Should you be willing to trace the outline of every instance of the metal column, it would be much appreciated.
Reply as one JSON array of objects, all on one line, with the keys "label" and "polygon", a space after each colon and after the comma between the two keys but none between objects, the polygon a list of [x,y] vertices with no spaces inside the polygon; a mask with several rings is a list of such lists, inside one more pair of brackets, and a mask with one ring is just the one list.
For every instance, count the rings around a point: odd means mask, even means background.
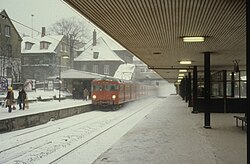
[{"label": "metal column", "polygon": [[223,98],[224,112],[225,114],[227,111],[227,100],[226,102],[227,98],[227,91],[226,93],[227,87],[227,71],[225,70],[223,70]]},{"label": "metal column", "polygon": [[[250,104],[250,73],[250,39],[249,41],[250,35],[250,31],[248,30],[246,30],[246,35],[247,33],[246,40],[246,64],[247,70],[246,68],[247,76],[247,105],[249,108]],[[248,132],[247,134],[247,163],[250,163],[250,160],[248,158],[250,155],[250,138]],[[246,20],[249,20],[250,16],[250,1],[248,0],[246,0]],[[250,21],[246,21],[246,29],[249,29],[250,25]],[[249,110],[247,110],[245,114],[247,116],[249,112]],[[249,133],[249,126],[247,126],[247,130]],[[249,122],[249,117],[247,117],[247,121]]]},{"label": "metal column", "polygon": [[191,79],[191,72],[188,72],[188,107],[192,107],[192,98],[191,89],[192,91],[191,81],[192,77]]},{"label": "metal column", "polygon": [[187,104],[188,100],[188,79],[186,75],[185,77],[185,101]]},{"label": "metal column", "polygon": [[210,108],[209,110],[210,106],[209,104],[210,102],[210,73],[211,75],[210,70],[210,52],[205,52],[204,55],[204,90],[205,94],[204,101],[204,128],[211,128],[210,121]]},{"label": "metal column", "polygon": [[235,91],[234,93],[235,87],[235,79],[234,72],[231,72],[231,97],[234,97],[235,95]]},{"label": "metal column", "polygon": [[198,81],[197,76],[197,66],[194,66],[193,69],[193,109],[192,113],[198,113],[198,103],[197,105],[198,91],[197,93],[198,86],[197,79]]}]

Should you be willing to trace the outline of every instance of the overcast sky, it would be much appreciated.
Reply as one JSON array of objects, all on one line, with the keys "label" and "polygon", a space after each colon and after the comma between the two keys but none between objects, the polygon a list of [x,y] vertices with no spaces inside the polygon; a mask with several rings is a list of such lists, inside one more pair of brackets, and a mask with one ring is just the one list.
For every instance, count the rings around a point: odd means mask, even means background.
[{"label": "overcast sky", "polygon": [[[79,20],[86,22],[89,26],[89,27],[94,29],[95,28],[87,19],[83,17],[66,4],[61,0],[0,0],[0,8],[1,10],[5,9],[10,18],[32,28],[32,20],[33,22],[33,28],[38,31],[41,31],[42,26],[47,28],[57,21],[63,18],[75,17]],[[31,35],[31,30],[19,24],[13,22],[20,34],[24,34],[23,33]],[[33,17],[30,15],[34,15]]]},{"label": "overcast sky", "polygon": [[[32,32],[31,28],[33,23],[33,28],[34,30],[33,34],[34,36],[39,33],[34,31],[37,31],[41,32],[42,27],[46,27],[47,30],[51,25],[55,23],[62,18],[66,18],[75,17],[77,20],[85,22],[91,32],[95,29],[99,36],[103,36],[107,38],[104,32],[100,32],[100,30],[88,20],[82,16],[69,6],[62,0],[0,0],[0,11],[5,9],[8,15],[13,21],[12,21],[17,29],[21,36],[24,34],[32,36]],[[125,49],[119,45],[112,40],[105,40],[109,42],[109,46],[113,49]],[[26,26],[30,27],[30,29],[21,25],[19,24],[23,24]],[[20,22],[15,24],[15,21]]]}]

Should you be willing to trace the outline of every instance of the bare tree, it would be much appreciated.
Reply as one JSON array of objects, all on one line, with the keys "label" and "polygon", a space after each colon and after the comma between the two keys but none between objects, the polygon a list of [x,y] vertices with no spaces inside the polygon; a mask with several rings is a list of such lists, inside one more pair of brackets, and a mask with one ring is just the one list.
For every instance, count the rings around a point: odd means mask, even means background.
[{"label": "bare tree", "polygon": [[76,17],[73,17],[69,18],[64,18],[58,21],[52,25],[49,29],[50,32],[56,34],[60,35],[64,35],[68,37],[69,39],[71,36],[71,43],[70,43],[73,47],[74,48],[79,48],[83,46],[87,39],[88,41],[89,39],[89,35],[90,33],[88,27],[84,21],[79,21],[74,18]]}]

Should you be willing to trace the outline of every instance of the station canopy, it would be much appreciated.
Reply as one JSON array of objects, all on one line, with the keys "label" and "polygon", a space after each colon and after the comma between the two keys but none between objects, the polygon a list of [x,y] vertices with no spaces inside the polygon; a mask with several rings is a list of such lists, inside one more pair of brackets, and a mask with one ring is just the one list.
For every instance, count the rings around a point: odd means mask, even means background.
[{"label": "station canopy", "polygon": [[[226,70],[233,71],[233,67],[236,60],[241,70],[246,70],[246,4],[245,0],[63,0],[68,4],[106,33],[128,50],[153,69],[162,77],[170,82],[175,82],[179,73],[179,69],[189,69],[192,71],[193,66],[197,66],[198,70],[203,70],[204,64],[204,52],[210,52],[211,56],[211,70]],[[184,37],[203,37],[202,40],[194,42],[184,42]],[[179,61],[191,61],[191,64],[182,65]]]}]

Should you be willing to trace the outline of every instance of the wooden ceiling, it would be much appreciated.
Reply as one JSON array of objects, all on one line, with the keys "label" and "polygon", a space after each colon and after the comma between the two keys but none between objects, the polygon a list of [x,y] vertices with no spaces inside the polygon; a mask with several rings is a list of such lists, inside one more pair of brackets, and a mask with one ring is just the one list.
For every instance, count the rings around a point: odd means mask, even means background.
[{"label": "wooden ceiling", "polygon": [[[204,52],[211,52],[211,69],[217,70],[228,69],[233,69],[233,60],[239,61],[240,68],[244,70],[246,63],[246,4],[245,0],[63,0],[109,35],[115,40],[152,68],[161,76],[171,82],[177,81],[178,67],[191,68],[198,65],[198,70],[203,69],[204,58]],[[181,38],[185,36],[205,36],[205,41],[198,43],[185,43]],[[182,60],[191,60],[192,64],[187,66],[178,64]]]}]

